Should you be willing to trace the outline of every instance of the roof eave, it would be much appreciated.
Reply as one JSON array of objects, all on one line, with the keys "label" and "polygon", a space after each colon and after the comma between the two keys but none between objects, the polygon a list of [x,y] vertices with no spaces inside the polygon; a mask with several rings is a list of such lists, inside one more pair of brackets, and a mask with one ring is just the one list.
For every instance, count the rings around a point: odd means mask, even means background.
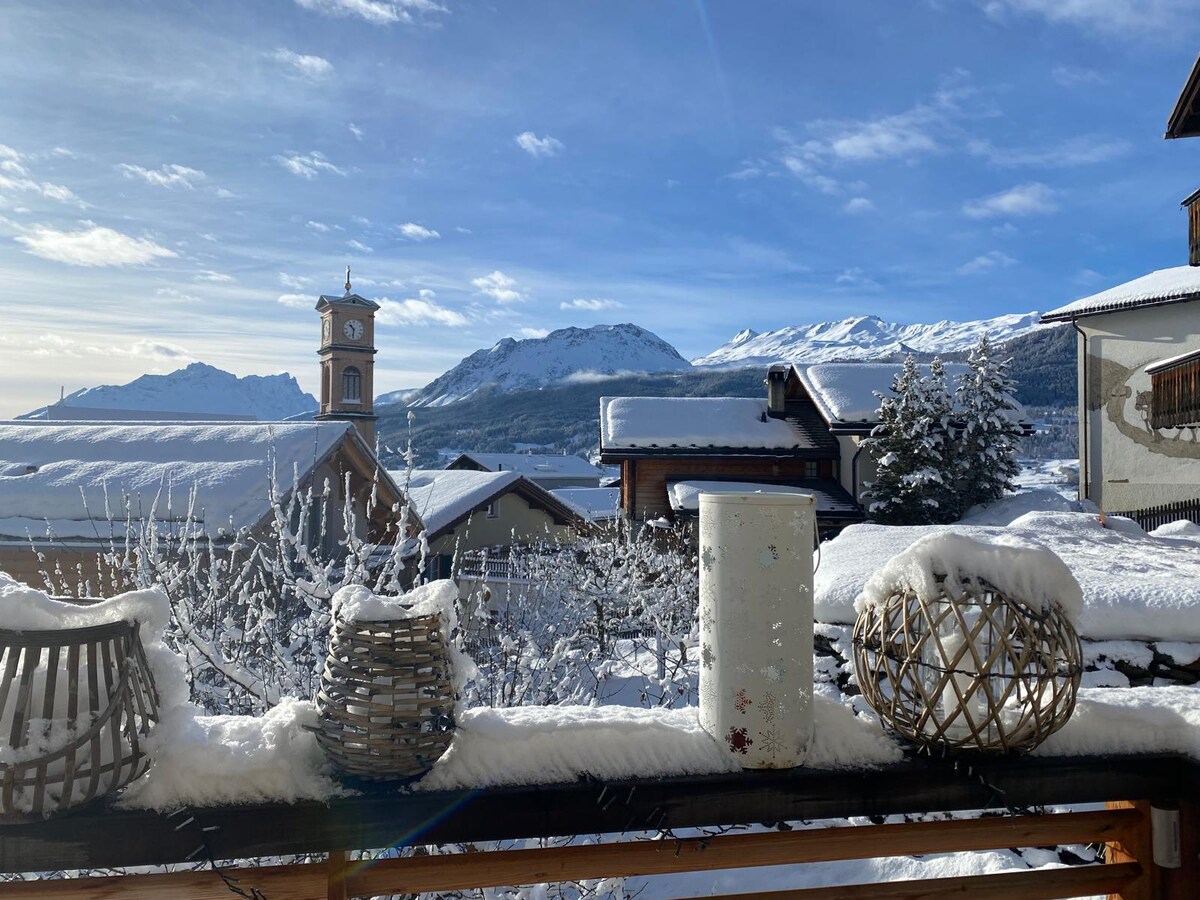
[{"label": "roof eave", "polygon": [[[1164,135],[1164,139],[1175,139],[1200,135],[1200,119],[1195,108],[1197,98],[1200,93],[1200,55],[1198,55],[1169,117],[1166,131]],[[1188,124],[1190,118],[1192,124]]]},{"label": "roof eave", "polygon": [[1118,306],[1110,306],[1093,309],[1072,311],[1068,312],[1054,311],[1044,314],[1039,321],[1044,324],[1059,322],[1069,322],[1078,319],[1115,313],[1121,313],[1144,308],[1168,305],[1200,299],[1200,292],[1192,292],[1181,296],[1160,298],[1135,302]]}]

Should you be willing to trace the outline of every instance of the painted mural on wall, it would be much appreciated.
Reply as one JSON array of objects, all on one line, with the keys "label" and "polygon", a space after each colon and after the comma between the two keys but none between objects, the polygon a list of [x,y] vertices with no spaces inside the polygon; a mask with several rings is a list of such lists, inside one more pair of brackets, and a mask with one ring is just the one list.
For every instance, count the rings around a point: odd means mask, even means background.
[{"label": "painted mural on wall", "polygon": [[1200,459],[1200,436],[1195,428],[1151,429],[1151,380],[1144,368],[1161,358],[1156,356],[1145,360],[1131,368],[1109,359],[1097,359],[1093,357],[1089,360],[1089,374],[1088,405],[1089,411],[1103,410],[1106,419],[1114,425],[1119,433],[1152,453],[1168,457],[1188,459]]}]

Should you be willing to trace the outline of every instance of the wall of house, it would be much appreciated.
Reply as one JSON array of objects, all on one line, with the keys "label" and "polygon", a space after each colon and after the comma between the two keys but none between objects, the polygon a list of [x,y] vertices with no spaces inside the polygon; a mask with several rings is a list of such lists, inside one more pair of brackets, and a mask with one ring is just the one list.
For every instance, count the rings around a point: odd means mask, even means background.
[{"label": "wall of house", "polygon": [[[804,479],[806,460],[745,457],[670,457],[672,458],[624,460],[622,467],[622,508],[638,521],[670,515],[671,510],[667,494],[667,482],[684,478],[699,479],[709,478],[752,481],[758,479],[773,481],[788,479]],[[838,478],[837,460],[818,460],[818,477]],[[632,491],[632,509],[629,503]]]},{"label": "wall of house", "polygon": [[488,518],[485,510],[478,510],[449,533],[435,540],[430,547],[430,555],[450,555],[500,546],[506,547],[514,543],[524,543],[543,538],[566,539],[571,531],[568,527],[556,524],[551,516],[543,510],[532,508],[522,497],[510,492],[497,498],[497,518]]},{"label": "wall of house", "polygon": [[1079,354],[1081,445],[1081,493],[1109,511],[1133,511],[1175,501],[1200,498],[1200,428],[1151,429],[1149,424],[1151,383],[1144,367],[1159,360],[1200,348],[1200,303],[1190,302],[1090,317],[1078,321],[1086,336],[1087,354]]},{"label": "wall of house", "polygon": [[861,502],[864,485],[874,480],[877,473],[877,467],[874,460],[866,450],[860,451],[861,444],[867,435],[858,435],[836,434],[840,449],[838,477],[839,483],[852,497]]}]

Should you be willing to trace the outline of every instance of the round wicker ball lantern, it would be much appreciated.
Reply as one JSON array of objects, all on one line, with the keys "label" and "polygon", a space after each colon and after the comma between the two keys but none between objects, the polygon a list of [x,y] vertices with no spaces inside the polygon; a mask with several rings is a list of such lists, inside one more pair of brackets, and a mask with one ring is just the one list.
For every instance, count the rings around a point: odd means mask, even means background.
[{"label": "round wicker ball lantern", "polygon": [[998,754],[1030,750],[1065,724],[1073,711],[1082,671],[1080,642],[1074,627],[1057,602],[1036,606],[1001,591],[978,577],[947,589],[947,578],[937,577],[940,593],[927,600],[928,593],[899,585],[883,601],[865,605],[856,621],[852,642],[856,679],[865,699],[886,726],[906,740],[927,749]]},{"label": "round wicker ball lantern", "polygon": [[345,776],[368,781],[411,781],[426,773],[448,748],[453,735],[455,696],[445,626],[440,613],[382,620],[348,620],[335,616],[322,679],[316,700],[319,719],[316,738],[337,770]]}]

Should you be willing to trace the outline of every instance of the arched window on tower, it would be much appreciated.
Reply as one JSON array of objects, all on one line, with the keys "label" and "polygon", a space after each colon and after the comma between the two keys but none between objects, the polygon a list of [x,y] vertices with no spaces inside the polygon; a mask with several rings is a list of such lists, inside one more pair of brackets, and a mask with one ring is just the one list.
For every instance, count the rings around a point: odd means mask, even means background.
[{"label": "arched window on tower", "polygon": [[361,402],[362,378],[360,371],[355,367],[350,366],[345,368],[342,373],[343,397],[343,402]]}]

